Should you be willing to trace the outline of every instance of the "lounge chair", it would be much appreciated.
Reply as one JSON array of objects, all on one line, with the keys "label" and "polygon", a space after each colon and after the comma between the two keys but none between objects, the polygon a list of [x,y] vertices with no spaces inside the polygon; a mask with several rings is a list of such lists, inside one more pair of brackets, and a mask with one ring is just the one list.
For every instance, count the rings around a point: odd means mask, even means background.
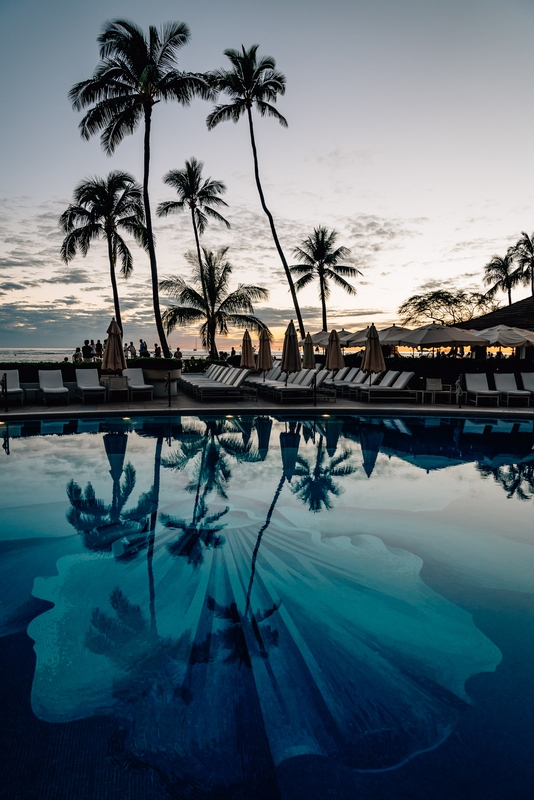
[{"label": "lounge chair", "polygon": [[351,368],[347,368],[344,375],[340,378],[339,376],[339,372],[330,380],[325,381],[325,383],[328,387],[335,388],[340,393],[342,393],[343,387],[353,382],[356,378],[360,371],[358,367]]},{"label": "lounge chair", "polygon": [[518,389],[514,373],[495,373],[494,377],[496,389],[500,392],[501,398],[506,399],[506,405],[510,406],[510,399],[526,400],[527,407],[530,402],[530,391],[524,389],[522,390]]},{"label": "lounge chair", "polygon": [[413,377],[415,373],[412,371],[403,371],[391,385],[384,386],[383,383],[370,387],[366,386],[360,390],[360,400],[369,402],[372,400],[406,400],[415,399],[416,392],[407,388],[410,381]]},{"label": "lounge chair", "polygon": [[5,374],[7,386],[6,388],[7,394],[7,402],[9,406],[10,400],[18,400],[20,405],[23,406],[24,396],[24,391],[20,386],[18,370],[5,370],[0,373],[0,377],[2,380]]},{"label": "lounge chair", "polygon": [[75,369],[77,385],[76,388],[76,396],[81,398],[85,405],[86,396],[95,401],[105,401],[106,393],[105,387],[101,385],[97,369]]},{"label": "lounge chair", "polygon": [[246,378],[251,371],[248,369],[237,368],[237,375],[229,376],[229,383],[219,382],[214,382],[207,385],[202,385],[198,387],[197,396],[201,401],[208,399],[227,398],[240,399],[248,398],[253,399],[257,399],[257,391],[253,388],[248,388],[243,385]]},{"label": "lounge chair", "polygon": [[128,383],[129,399],[134,400],[134,395],[148,395],[148,399],[153,400],[153,385],[145,383],[144,376],[142,368],[128,368],[123,370],[122,376],[128,379]]},{"label": "lounge chair", "polygon": [[521,373],[521,376],[524,390],[528,390],[533,397],[534,395],[534,372],[527,373]]},{"label": "lounge chair", "polygon": [[499,403],[500,393],[498,390],[490,390],[488,384],[486,374],[470,373],[466,373],[465,375],[467,398],[468,403],[471,397],[474,397],[475,406],[478,406],[479,397],[490,401],[495,400],[498,407]]},{"label": "lounge chair", "polygon": [[331,400],[335,402],[336,398],[336,394],[335,390],[324,385],[325,381],[332,375],[330,370],[323,369],[318,371],[310,370],[310,375],[305,377],[305,385],[294,384],[282,385],[273,390],[273,396],[276,401],[285,402],[296,400],[300,402],[317,399],[324,400]]},{"label": "lounge chair", "polygon": [[107,391],[108,401],[112,401],[114,395],[118,395],[118,399],[129,401],[129,389],[127,377],[117,376],[110,376],[107,382]]},{"label": "lounge chair", "polygon": [[204,373],[192,373],[185,377],[183,375],[180,381],[180,385],[187,390],[192,386],[203,382],[207,380],[214,380],[228,368],[223,365],[211,364]]},{"label": "lounge chair", "polygon": [[374,374],[370,382],[368,376],[358,385],[349,389],[349,397],[352,399],[359,399],[363,391],[374,387],[389,388],[397,378],[399,374],[399,370],[388,370],[385,374],[383,373]]},{"label": "lounge chair", "polygon": [[43,397],[43,403],[47,404],[47,398],[54,398],[65,399],[68,405],[69,399],[69,392],[68,388],[64,386],[61,370],[38,370],[39,386],[39,390]]},{"label": "lounge chair", "polygon": [[350,396],[350,392],[353,390],[357,390],[365,384],[366,386],[373,385],[379,380],[381,373],[374,373],[370,375],[364,371],[360,370],[352,381],[346,383],[341,381],[340,389],[343,396]]}]

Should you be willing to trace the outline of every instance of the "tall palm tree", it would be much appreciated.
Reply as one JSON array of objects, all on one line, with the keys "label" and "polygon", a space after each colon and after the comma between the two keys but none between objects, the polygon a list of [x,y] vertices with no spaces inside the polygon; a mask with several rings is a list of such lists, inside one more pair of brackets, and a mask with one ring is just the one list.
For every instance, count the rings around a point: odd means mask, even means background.
[{"label": "tall palm tree", "polygon": [[115,269],[118,259],[121,265],[121,273],[124,278],[128,278],[133,270],[133,257],[119,231],[123,230],[132,235],[143,248],[147,249],[147,236],[141,188],[127,172],[113,171],[104,179],[97,177],[83,180],[74,190],[74,201],[60,217],[60,224],[66,234],[61,249],[61,259],[68,264],[78,252],[86,256],[93,240],[106,238],[115,313],[115,318],[122,332],[122,325]]},{"label": "tall palm tree", "polygon": [[193,285],[188,285],[183,278],[177,276],[161,281],[159,288],[181,304],[171,306],[164,311],[163,320],[168,333],[172,332],[177,325],[201,321],[200,333],[203,346],[208,349],[211,358],[218,358],[216,343],[216,333],[227,337],[229,325],[241,328],[250,328],[258,332],[267,326],[254,314],[253,301],[267,299],[268,291],[260,286],[241,284],[233,292],[229,292],[229,282],[233,267],[227,259],[228,247],[224,247],[215,252],[202,247],[203,259],[199,262],[197,254],[187,253],[186,257],[193,270]]},{"label": "tall palm tree", "polygon": [[531,295],[534,296],[534,233],[531,237],[527,233],[522,232],[521,237],[516,244],[514,248],[516,258],[520,272],[520,282],[527,287],[530,283]]},{"label": "tall palm tree", "polygon": [[98,40],[100,44],[100,61],[90,79],[75,84],[68,94],[74,109],[79,110],[90,107],[80,123],[81,136],[87,139],[101,130],[101,142],[105,152],[110,156],[126,135],[131,133],[144,121],[144,159],[143,192],[152,282],[152,290],[155,321],[164,356],[169,358],[170,354],[164,331],[159,303],[157,266],[149,197],[150,142],[153,106],[160,101],[176,101],[187,107],[195,96],[212,99],[214,92],[207,77],[200,74],[181,72],[176,67],[176,53],[190,38],[189,28],[182,22],[168,22],[159,29],[150,25],[147,35],[134,22],[116,19],[106,23]]},{"label": "tall palm tree", "polygon": [[230,103],[217,105],[207,118],[207,124],[209,131],[222,121],[231,120],[236,123],[243,114],[247,115],[254,162],[255,179],[262,207],[268,219],[273,239],[284,269],[291,294],[299,326],[301,337],[305,338],[305,330],[293,280],[278,237],[273,217],[266,204],[263,190],[260,179],[258,157],[253,124],[252,110],[254,106],[261,116],[273,116],[283,127],[287,127],[287,121],[272,104],[276,102],[278,94],[283,95],[285,90],[286,77],[276,69],[275,59],[268,55],[258,59],[257,52],[259,45],[253,45],[247,51],[242,44],[241,51],[230,49],[223,51],[233,65],[231,70],[217,70],[213,75],[217,88],[230,97]]},{"label": "tall palm tree", "polygon": [[[179,199],[175,201],[167,201],[160,203],[157,209],[158,216],[164,217],[171,213],[181,212],[188,208],[190,211],[196,246],[198,262],[201,263],[200,237],[204,232],[210,218],[220,222],[230,229],[230,223],[212,207],[228,205],[220,196],[225,193],[226,187],[223,182],[213,180],[209,178],[202,180],[202,173],[203,163],[193,158],[185,162],[185,169],[169,171],[164,178],[164,183],[177,191]],[[205,297],[204,274],[201,270],[203,293]]]},{"label": "tall palm tree", "polygon": [[486,295],[492,298],[501,290],[507,293],[509,306],[512,302],[511,289],[521,281],[521,277],[522,269],[515,266],[516,249],[510,246],[506,254],[503,258],[495,254],[484,267],[484,284],[491,286]]},{"label": "tall palm tree", "polygon": [[354,277],[363,274],[355,267],[339,264],[340,259],[345,258],[350,255],[350,250],[344,246],[335,248],[335,244],[338,234],[336,230],[328,231],[326,227],[320,226],[313,230],[312,234],[302,241],[300,247],[294,248],[293,255],[302,263],[290,266],[291,273],[302,276],[295,282],[295,287],[298,292],[314,280],[318,280],[319,286],[319,296],[321,301],[323,330],[327,332],[327,322],[326,301],[330,295],[330,280],[342,288],[350,295],[356,295],[356,289],[346,281],[343,275]]}]

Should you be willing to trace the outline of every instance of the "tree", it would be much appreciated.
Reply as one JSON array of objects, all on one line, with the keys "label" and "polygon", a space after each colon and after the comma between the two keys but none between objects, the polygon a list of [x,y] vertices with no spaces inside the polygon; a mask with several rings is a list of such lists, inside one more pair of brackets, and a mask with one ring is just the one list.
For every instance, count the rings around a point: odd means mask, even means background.
[{"label": "tree", "polygon": [[514,247],[510,247],[504,257],[494,255],[484,268],[484,283],[492,288],[486,293],[489,298],[494,298],[498,291],[507,292],[509,305],[512,305],[511,289],[521,281],[521,269],[515,267],[514,259],[516,255],[516,251]]},{"label": "tree", "polygon": [[302,241],[300,247],[294,248],[293,255],[302,263],[290,266],[291,273],[302,276],[294,283],[297,291],[303,289],[314,280],[318,280],[319,286],[319,297],[321,302],[323,331],[327,331],[327,322],[326,301],[330,295],[330,280],[341,287],[350,295],[356,295],[356,289],[346,281],[343,275],[354,277],[363,274],[354,267],[339,264],[340,259],[345,258],[350,255],[350,250],[344,246],[334,249],[338,234],[336,230],[328,231],[326,227],[321,226],[314,229],[312,234]]},{"label": "tree", "polygon": [[92,77],[73,86],[68,95],[75,110],[80,110],[91,106],[79,124],[81,134],[86,140],[101,130],[101,142],[105,152],[110,156],[126,135],[133,133],[140,123],[144,121],[144,154],[143,199],[146,219],[148,252],[150,260],[155,321],[164,356],[169,358],[170,354],[164,331],[159,302],[157,265],[149,196],[150,143],[153,106],[160,101],[176,101],[187,107],[196,95],[210,100],[214,95],[209,79],[205,75],[181,72],[176,69],[176,53],[190,38],[189,28],[182,22],[165,23],[160,30],[150,25],[147,36],[134,22],[118,19],[105,24],[102,34],[98,38],[100,45],[100,61]]},{"label": "tree", "polygon": [[520,272],[519,282],[526,286],[530,286],[532,296],[534,296],[534,233],[531,237],[527,233],[522,232],[521,236],[514,248],[514,252]]},{"label": "tree", "polygon": [[[210,218],[219,221],[230,229],[230,223],[212,207],[215,206],[227,206],[226,202],[219,196],[226,191],[225,183],[208,178],[202,181],[202,173],[203,163],[193,158],[185,163],[185,169],[169,171],[164,178],[164,183],[176,189],[179,197],[178,201],[166,201],[159,204],[157,211],[158,216],[164,217],[171,213],[181,212],[189,208],[194,232],[198,262],[202,262],[199,236],[203,234]],[[201,269],[202,288],[205,297],[204,273]]]},{"label": "tree", "polygon": [[276,102],[278,94],[283,95],[285,90],[286,77],[275,69],[276,65],[274,58],[267,56],[258,59],[257,52],[259,45],[254,45],[248,50],[242,45],[241,51],[230,49],[223,51],[233,65],[231,70],[217,70],[213,76],[218,90],[229,96],[231,103],[217,105],[206,120],[209,131],[223,121],[231,120],[237,124],[242,115],[247,114],[254,164],[255,178],[262,208],[268,219],[273,239],[285,272],[299,326],[301,337],[305,338],[305,330],[292,276],[280,243],[272,214],[267,207],[260,178],[258,157],[253,125],[252,108],[256,108],[261,117],[270,116],[278,120],[283,127],[287,127],[287,121],[272,104]]},{"label": "tree", "polygon": [[[196,254],[187,253],[186,257],[193,269],[193,285],[188,285],[183,278],[177,276],[161,281],[159,288],[181,304],[171,306],[164,311],[163,320],[168,333],[172,332],[177,325],[201,321],[200,333],[203,346],[208,348],[211,358],[218,358],[216,343],[216,333],[227,337],[229,325],[243,329],[248,327],[257,332],[268,327],[254,314],[253,301],[267,299],[268,291],[260,286],[241,284],[233,292],[229,292],[229,282],[233,267],[227,259],[228,247],[224,247],[215,252],[202,248],[203,257],[200,263]],[[205,293],[201,289],[205,285]]]},{"label": "tree", "polygon": [[409,297],[399,308],[398,312],[404,324],[417,324],[421,325],[434,321],[449,325],[454,325],[471,319],[475,316],[481,315],[496,310],[500,304],[486,294],[476,292],[437,290]]},{"label": "tree", "polygon": [[74,190],[74,201],[60,217],[60,224],[66,235],[61,248],[61,258],[67,264],[80,252],[85,258],[93,241],[106,238],[115,313],[115,318],[122,332],[122,325],[115,269],[118,259],[121,265],[121,273],[124,278],[128,278],[133,270],[133,257],[119,231],[122,230],[132,235],[140,246],[147,249],[147,234],[142,199],[141,188],[128,173],[113,170],[105,179],[97,178],[85,179]]}]

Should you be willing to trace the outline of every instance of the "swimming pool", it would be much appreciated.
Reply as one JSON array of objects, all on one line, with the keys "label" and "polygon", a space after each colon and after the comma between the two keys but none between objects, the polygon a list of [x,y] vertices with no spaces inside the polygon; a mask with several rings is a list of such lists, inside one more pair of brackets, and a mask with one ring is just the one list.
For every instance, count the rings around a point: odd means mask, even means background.
[{"label": "swimming pool", "polygon": [[447,417],[228,417],[71,419],[4,423],[0,465],[2,524],[0,541],[1,751],[4,793],[9,798],[288,798],[526,798],[532,795],[534,615],[534,436],[532,420]]}]

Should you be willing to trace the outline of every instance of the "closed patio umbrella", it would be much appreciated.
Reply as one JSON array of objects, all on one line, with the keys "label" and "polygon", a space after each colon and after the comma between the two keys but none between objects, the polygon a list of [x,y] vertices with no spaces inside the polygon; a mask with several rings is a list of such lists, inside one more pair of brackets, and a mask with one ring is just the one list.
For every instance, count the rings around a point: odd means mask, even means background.
[{"label": "closed patio umbrella", "polygon": [[107,330],[108,336],[102,362],[102,371],[107,372],[119,373],[127,367],[124,353],[121,332],[119,327],[114,318],[113,318]]},{"label": "closed patio umbrella", "polygon": [[265,372],[272,369],[273,363],[269,335],[268,330],[264,328],[261,330],[259,340],[259,348],[257,360],[257,368],[263,371],[263,377],[265,381]]},{"label": "closed patio umbrella", "polygon": [[325,366],[326,369],[336,371],[343,368],[345,365],[344,358],[342,353],[338,334],[335,329],[330,332],[326,357]]},{"label": "closed patio umbrella", "polygon": [[255,369],[256,365],[253,351],[251,339],[248,330],[245,330],[242,342],[242,348],[240,364],[241,367],[249,369]]},{"label": "closed patio umbrella", "polygon": [[286,331],[284,339],[281,363],[281,371],[287,374],[300,371],[302,369],[297,334],[292,320],[291,320]]},{"label": "closed patio umbrella", "polygon": [[386,367],[379,339],[379,336],[374,324],[370,325],[367,335],[367,342],[361,366],[362,371],[371,375],[371,373],[377,373],[385,371]]},{"label": "closed patio umbrella", "polygon": [[314,348],[312,340],[310,334],[308,333],[305,340],[303,348],[303,369],[315,369],[315,359]]}]

